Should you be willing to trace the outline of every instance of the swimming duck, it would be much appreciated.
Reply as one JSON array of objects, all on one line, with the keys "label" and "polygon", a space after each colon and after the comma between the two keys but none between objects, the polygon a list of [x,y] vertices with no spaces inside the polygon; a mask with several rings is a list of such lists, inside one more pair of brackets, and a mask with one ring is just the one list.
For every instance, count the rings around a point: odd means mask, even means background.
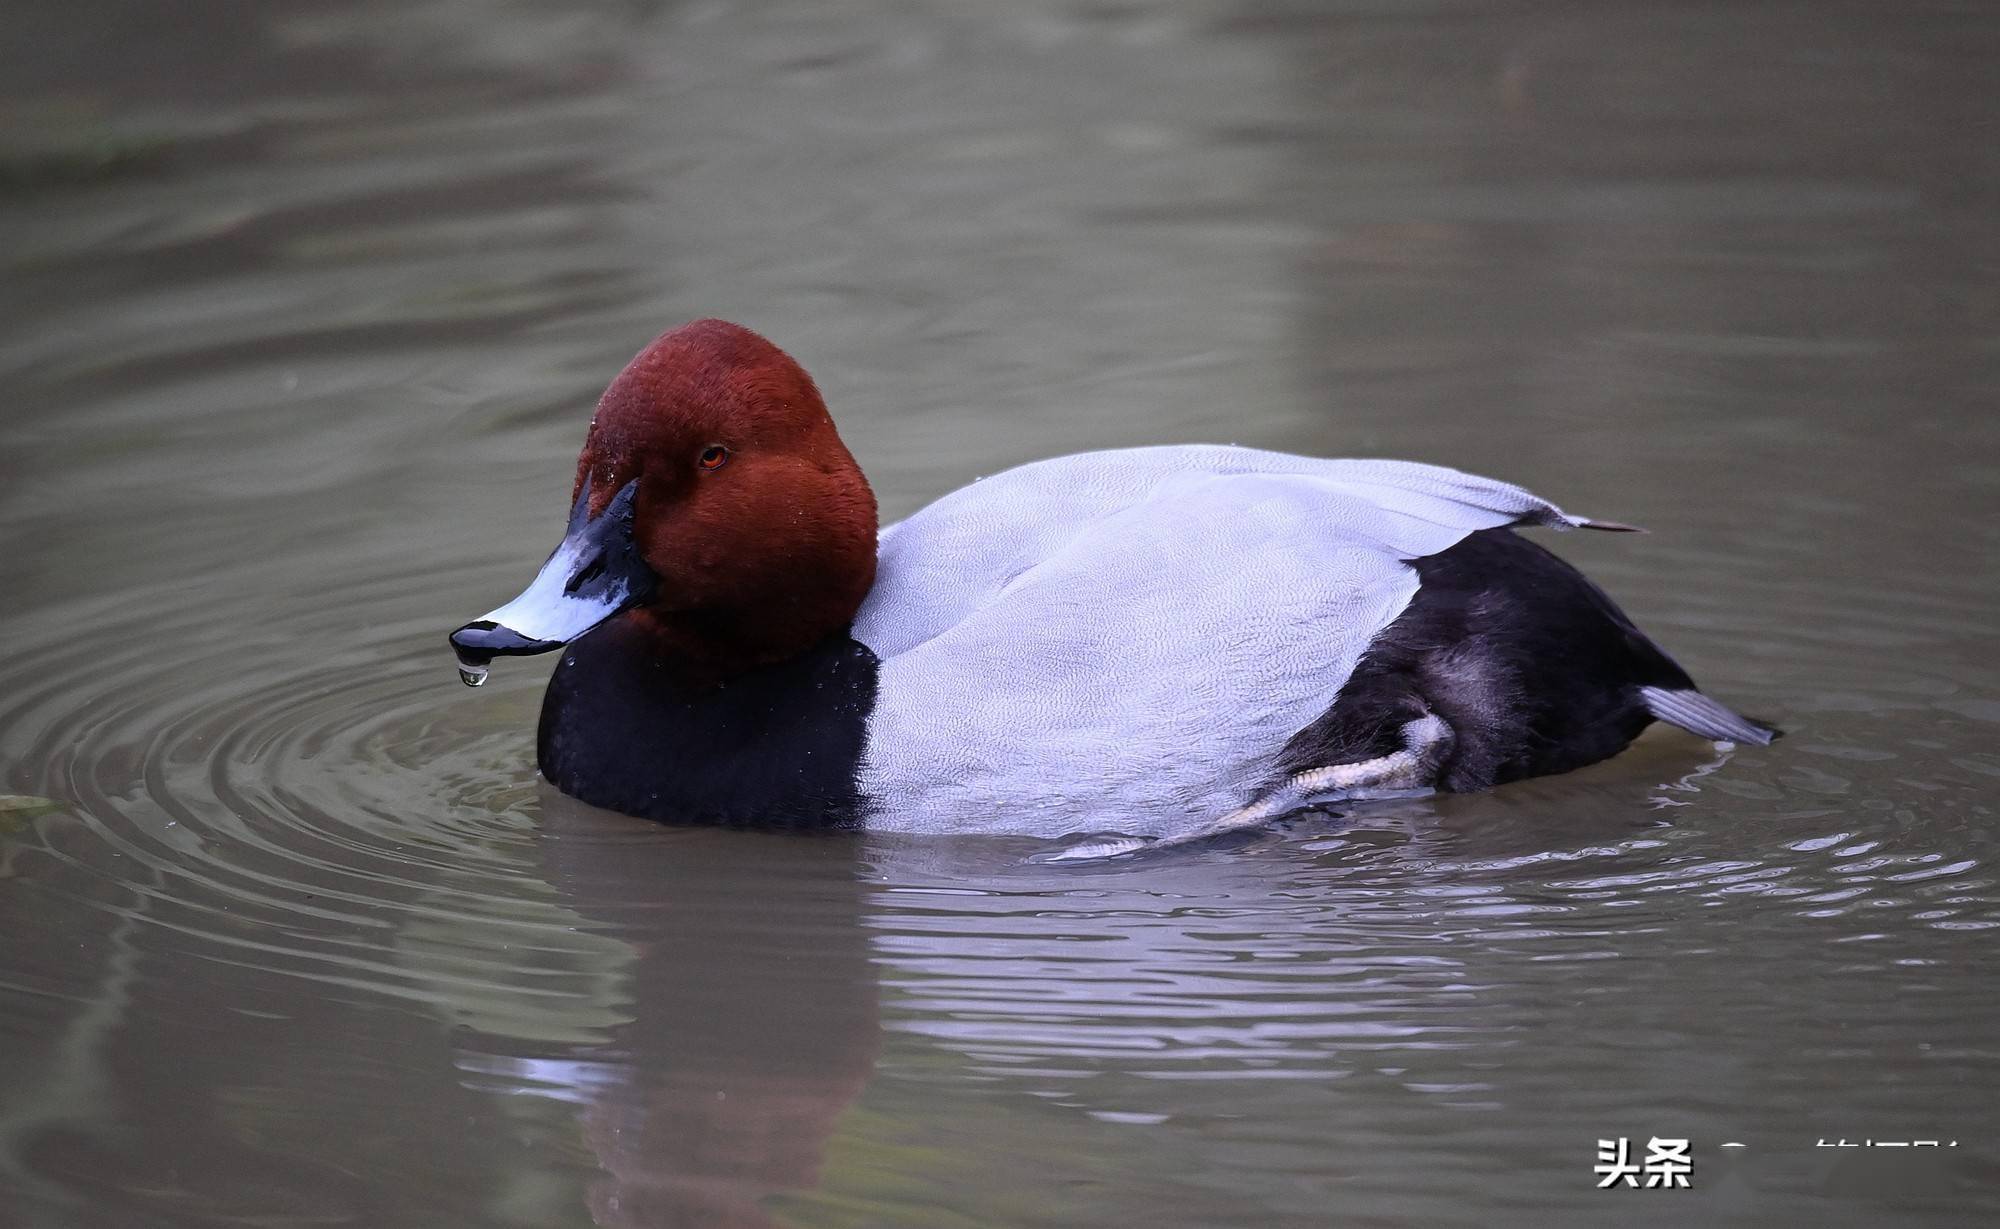
[{"label": "swimming duck", "polygon": [[1441,467],[1395,460],[1320,459],[1230,446],[1150,446],[1056,457],[983,478],[878,531],[875,498],[806,371],[763,336],[722,320],[695,320],[647,345],[602,395],[578,461],[566,534],[524,593],[450,634],[466,682],[479,683],[494,657],[561,651],[540,715],[537,756],[544,777],[567,795],[631,815],[674,821],[1057,835],[1088,830],[1180,839],[1237,828],[1328,801],[1425,790],[1464,791],[1576,768],[1615,755],[1655,719],[1712,740],[1766,744],[1776,732],[1712,700],[1592,582],[1513,528],[1627,529],[1572,515],[1518,487]]}]

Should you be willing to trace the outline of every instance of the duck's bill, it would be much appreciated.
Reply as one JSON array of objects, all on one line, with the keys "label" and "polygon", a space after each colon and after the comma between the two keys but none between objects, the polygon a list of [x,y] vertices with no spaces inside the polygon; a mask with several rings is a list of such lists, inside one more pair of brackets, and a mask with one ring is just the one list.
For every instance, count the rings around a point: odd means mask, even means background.
[{"label": "duck's bill", "polygon": [[458,659],[460,677],[469,687],[483,684],[494,657],[528,655],[554,650],[650,595],[656,578],[641,558],[633,539],[633,509],[637,479],[625,486],[597,517],[589,517],[589,482],[585,484],[572,511],[565,537],[527,588],[513,600],[454,631],[449,638]]}]

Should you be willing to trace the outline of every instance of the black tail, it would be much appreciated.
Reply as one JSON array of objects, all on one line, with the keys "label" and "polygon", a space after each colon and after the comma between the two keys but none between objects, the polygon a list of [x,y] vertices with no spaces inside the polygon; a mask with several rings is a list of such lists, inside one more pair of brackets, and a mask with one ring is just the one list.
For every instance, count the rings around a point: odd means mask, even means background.
[{"label": "black tail", "polygon": [[1717,740],[1764,744],[1773,733],[1701,695],[1688,675],[1596,586],[1560,558],[1506,529],[1478,531],[1436,555],[1411,560],[1421,582],[1409,605],[1371,644],[1330,709],[1286,745],[1279,766],[1292,772],[1386,755],[1401,748],[1401,725],[1431,712],[1443,717],[1455,735],[1454,749],[1438,771],[1437,786],[1461,792],[1537,775],[1567,771],[1617,754],[1657,718]]}]

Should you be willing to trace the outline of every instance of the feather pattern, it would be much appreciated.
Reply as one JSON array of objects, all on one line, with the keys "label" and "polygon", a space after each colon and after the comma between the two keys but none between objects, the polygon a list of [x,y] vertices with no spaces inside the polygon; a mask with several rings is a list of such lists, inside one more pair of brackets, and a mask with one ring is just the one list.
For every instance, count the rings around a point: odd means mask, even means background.
[{"label": "feather pattern", "polygon": [[875,829],[1060,833],[1106,829],[1161,835],[1183,834],[1243,804],[1269,776],[1286,741],[1331,706],[1369,644],[1407,606],[1419,581],[1408,561],[1447,549],[1475,530],[1528,523],[1564,528],[1591,525],[1520,488],[1441,467],[1389,460],[1327,460],[1224,446],[1180,446],[1079,454],[1023,466],[969,485],[881,533],[877,582],[856,618],[853,635],[882,659],[860,775]]}]

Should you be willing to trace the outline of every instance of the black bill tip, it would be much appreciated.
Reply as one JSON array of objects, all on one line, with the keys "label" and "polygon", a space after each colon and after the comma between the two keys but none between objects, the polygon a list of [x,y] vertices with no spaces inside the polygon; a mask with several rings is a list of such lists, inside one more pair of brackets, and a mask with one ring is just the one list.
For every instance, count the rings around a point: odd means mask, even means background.
[{"label": "black bill tip", "polygon": [[449,639],[457,658],[460,677],[469,686],[480,687],[486,680],[491,661],[498,656],[526,656],[551,651],[561,647],[562,641],[533,639],[490,620],[476,620],[461,627],[450,634]]}]

